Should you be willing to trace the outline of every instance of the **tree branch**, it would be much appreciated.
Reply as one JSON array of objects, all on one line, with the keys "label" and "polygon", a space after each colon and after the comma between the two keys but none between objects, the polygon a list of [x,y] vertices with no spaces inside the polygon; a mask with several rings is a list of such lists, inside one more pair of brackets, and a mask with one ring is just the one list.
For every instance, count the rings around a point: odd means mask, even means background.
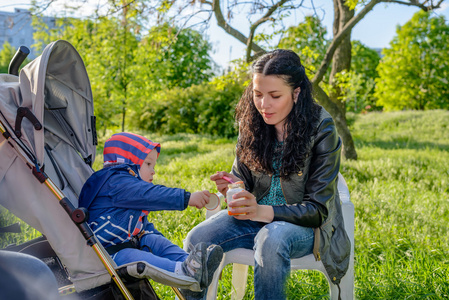
[{"label": "tree branch", "polygon": [[381,2],[390,3],[396,3],[411,6],[415,6],[427,11],[441,7],[440,4],[445,0],[439,0],[437,4],[433,5],[425,6],[427,0],[422,3],[416,0],[410,0],[410,2],[406,2],[398,0],[372,0],[355,16],[346,24],[340,32],[336,35],[331,43],[317,72],[312,80],[312,84],[317,84],[322,81],[323,77],[327,70],[332,59],[334,53],[336,49],[340,44],[347,34],[349,34],[352,29],[368,12],[372,10],[375,5]]},{"label": "tree branch", "polygon": [[312,80],[312,84],[317,84],[321,82],[327,70],[332,59],[334,53],[337,48],[340,44],[342,40],[346,37],[346,35],[350,33],[352,29],[368,12],[372,10],[375,5],[381,2],[381,0],[372,0],[355,16],[346,24],[343,28],[334,38],[328,48],[321,64],[317,72]]},{"label": "tree branch", "polygon": [[[213,0],[213,4],[212,6],[215,16],[217,20],[217,24],[222,28],[229,34],[247,46],[248,38],[246,37],[240,32],[232,27],[228,24],[223,16],[220,6],[220,0]],[[265,50],[256,44],[255,43],[251,43],[251,48],[255,50],[253,51],[260,52],[265,52]]]},{"label": "tree branch", "polygon": [[246,62],[250,61],[251,57],[252,45],[254,45],[253,42],[255,32],[258,26],[271,19],[271,15],[281,6],[286,2],[290,0],[281,0],[275,4],[268,9],[264,16],[263,16],[258,20],[250,26],[250,30],[249,37],[248,37],[246,45],[247,45],[246,50]]},{"label": "tree branch", "polygon": [[428,6],[424,5],[428,2],[427,0],[422,3],[418,3],[420,2],[415,0],[410,0],[410,2],[403,1],[397,0],[384,0],[381,2],[391,3],[395,3],[408,6],[414,6],[418,7],[424,11],[427,11],[425,12],[439,8],[440,8],[441,3],[445,0],[440,0],[434,5],[435,4],[431,4]]}]

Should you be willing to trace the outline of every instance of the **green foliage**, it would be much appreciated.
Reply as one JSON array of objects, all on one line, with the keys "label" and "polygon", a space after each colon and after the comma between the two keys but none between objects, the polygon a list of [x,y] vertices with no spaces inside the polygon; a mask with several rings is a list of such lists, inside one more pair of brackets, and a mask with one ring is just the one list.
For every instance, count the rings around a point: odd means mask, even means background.
[{"label": "green foliage", "polygon": [[[376,99],[373,97],[374,89],[374,79],[378,77],[376,69],[380,59],[376,51],[365,46],[358,41],[352,41],[352,50],[351,71],[338,74],[334,77],[335,82],[334,87],[342,90],[342,97],[338,100],[346,102],[346,107],[348,111],[360,112],[368,106],[374,107]],[[313,77],[315,72],[319,67],[323,59],[330,41],[325,38],[327,31],[318,18],[314,16],[306,16],[304,21],[297,26],[288,28],[278,46],[281,48],[291,49],[299,54],[305,67],[309,78]],[[325,91],[329,92],[332,87],[327,84],[323,80],[322,85]],[[326,77],[330,76],[330,70],[328,70]]]},{"label": "green foliage", "polygon": [[[355,112],[364,112],[376,109],[379,109],[375,106],[376,102],[374,95],[375,80],[378,76],[376,69],[380,59],[378,53],[374,50],[367,47],[358,41],[352,41],[351,56],[351,70],[338,73],[334,76],[333,85],[323,85],[325,91],[329,92],[334,91],[333,94],[340,95],[337,100],[345,102],[346,111]],[[337,90],[341,91],[338,93],[335,91]]]},{"label": "green foliage", "polygon": [[0,74],[4,74],[8,73],[8,69],[10,62],[11,61],[13,57],[15,52],[13,47],[9,44],[10,43],[6,41],[3,43],[3,47],[1,51],[0,52]]},{"label": "green foliage", "polygon": [[[149,32],[142,41],[136,51],[136,56],[134,73],[140,72],[145,80],[135,83],[135,87],[144,88],[149,80],[151,83],[151,87],[142,91],[149,94],[156,89],[169,89],[175,87],[179,87],[183,88],[209,80],[213,74],[211,71],[213,64],[209,54],[212,46],[203,38],[199,32],[189,29],[182,30],[167,23],[158,26],[152,27]],[[146,94],[141,96],[144,99],[147,95]]]},{"label": "green foliage", "polygon": [[401,27],[397,27],[397,35],[390,44],[392,48],[384,49],[384,56],[378,67],[379,77],[376,81],[376,89],[375,96],[379,99],[377,104],[383,106],[385,110],[413,109],[417,110],[441,108],[449,109],[449,92],[448,88],[449,68],[449,26],[443,16],[436,16],[431,13],[420,11],[415,14],[411,20]]},{"label": "green foliage", "polygon": [[[358,161],[342,160],[341,171],[347,182],[355,208],[355,295],[357,299],[446,299],[449,294],[449,259],[447,224],[449,220],[449,135],[449,112],[444,110],[429,111],[415,111],[384,113],[369,113],[365,115],[348,113],[359,156]],[[152,133],[138,132],[161,143],[162,147],[156,168],[155,183],[195,191],[206,189],[216,192],[213,182],[209,180],[210,175],[221,170],[230,170],[234,157],[235,139],[218,139],[212,136],[187,134],[157,136]],[[169,239],[181,247],[188,232],[205,218],[205,211],[190,207],[183,211],[171,211],[151,212],[149,216],[155,227]],[[329,286],[323,275],[315,271],[294,271],[288,280],[287,299],[329,299]],[[22,224],[25,235],[0,235],[0,248],[11,242],[23,242],[39,235],[30,226]],[[218,299],[230,299],[232,270],[229,265],[223,272],[218,291]],[[161,299],[174,299],[174,294],[169,287],[152,282]],[[9,225],[18,220],[0,208],[0,226]],[[251,267],[245,299],[254,299],[253,272]]]},{"label": "green foliage", "polygon": [[283,37],[280,41],[278,47],[295,51],[301,57],[303,65],[305,66],[309,77],[313,77],[313,73],[318,69],[323,59],[328,46],[329,42],[325,37],[327,33],[326,29],[321,23],[320,19],[315,16],[306,16],[304,21],[297,26],[292,26],[286,30]]},{"label": "green foliage", "polygon": [[347,111],[360,112],[366,110],[375,109],[377,100],[374,96],[375,80],[378,76],[377,70],[376,69],[380,60],[380,56],[376,51],[365,46],[359,41],[352,41],[351,57],[351,71],[352,75],[350,79],[352,86],[352,94],[348,94],[348,97],[345,99],[346,103]]},{"label": "green foliage", "polygon": [[[42,45],[54,40],[61,39],[67,40],[77,49],[84,61],[91,83],[95,104],[95,113],[97,117],[97,127],[103,129],[103,134],[109,129],[126,130],[126,124],[135,128],[147,120],[141,121],[142,117],[150,115],[158,105],[157,100],[163,106],[166,100],[160,97],[160,93],[171,92],[175,86],[178,90],[209,81],[212,75],[213,64],[209,54],[212,46],[197,32],[190,29],[181,30],[166,23],[152,28],[143,37],[140,31],[141,26],[136,9],[122,10],[122,15],[98,18],[90,20],[74,19],[58,19],[60,26],[50,32],[43,30],[36,34],[35,38],[40,39]],[[165,129],[157,128],[157,131],[164,132]],[[147,123],[141,128],[148,128]],[[187,128],[186,133],[193,129]],[[39,23],[39,18],[34,19]],[[46,25],[41,22],[41,27]]]},{"label": "green foliage", "polygon": [[[132,111],[129,116],[130,124],[135,127],[147,129],[151,128],[158,132],[172,132],[171,129],[157,127],[160,123],[157,118],[170,117],[161,115],[170,102],[178,107],[183,107],[184,103],[178,103],[165,99],[163,95],[177,95],[173,94],[174,89],[179,92],[188,87],[208,81],[212,76],[213,63],[209,53],[212,46],[196,31],[189,29],[180,30],[176,27],[172,27],[167,23],[151,28],[148,34],[139,44],[136,50],[135,59],[132,69],[134,77],[130,87],[130,92],[132,96]],[[184,132],[191,132],[192,128]],[[185,112],[190,111],[188,106]]]},{"label": "green foliage", "polygon": [[144,112],[140,115],[140,122],[139,127],[154,132],[165,134],[182,133],[180,132],[209,134],[229,137],[237,135],[237,131],[234,125],[234,115],[235,106],[242,95],[245,84],[248,79],[245,74],[237,70],[216,78],[212,81],[197,85],[193,85],[187,88],[181,88],[177,87],[167,90],[162,90],[153,96],[151,106],[146,108]]}]

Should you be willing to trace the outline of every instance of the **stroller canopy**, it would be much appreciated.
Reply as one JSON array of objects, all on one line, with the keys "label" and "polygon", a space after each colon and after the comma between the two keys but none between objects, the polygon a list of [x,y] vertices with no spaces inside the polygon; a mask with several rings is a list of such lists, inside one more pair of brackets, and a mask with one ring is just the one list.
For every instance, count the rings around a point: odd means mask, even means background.
[{"label": "stroller canopy", "polygon": [[[20,73],[20,80],[19,85],[12,85],[2,86],[0,96],[0,109],[7,123],[11,125],[15,124],[17,117],[17,109],[21,107],[28,108],[49,133],[53,134],[78,151],[83,158],[93,160],[95,156],[94,125],[91,119],[93,115],[92,93],[88,76],[83,61],[73,46],[65,41],[56,41],[47,46],[41,55],[23,68]],[[44,130],[35,130],[29,120],[23,119],[21,126],[21,139],[33,152],[39,165],[42,166],[44,162]]]}]

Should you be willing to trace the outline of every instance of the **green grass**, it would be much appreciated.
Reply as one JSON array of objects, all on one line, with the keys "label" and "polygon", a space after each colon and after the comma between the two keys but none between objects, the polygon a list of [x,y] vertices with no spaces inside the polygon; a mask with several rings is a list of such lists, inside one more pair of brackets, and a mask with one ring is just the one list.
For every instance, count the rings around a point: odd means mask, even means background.
[{"label": "green grass", "polygon": [[[349,121],[359,157],[357,161],[342,161],[341,172],[347,181],[355,208],[355,291],[357,299],[449,299],[449,234],[447,228],[449,221],[449,111],[433,111],[419,112],[405,111],[390,113],[370,113],[366,115],[348,115]],[[162,150],[156,171],[155,183],[182,188],[192,191],[207,189],[215,191],[213,184],[208,177],[218,170],[229,170],[233,162],[235,140],[219,139],[213,137],[193,135],[158,136],[146,135],[151,139],[162,143]],[[156,227],[175,243],[181,246],[184,238],[192,227],[204,220],[205,211],[189,208],[182,212],[153,212],[149,215]],[[288,299],[329,299],[329,290],[324,275],[314,271],[297,271],[292,273],[288,283]],[[219,289],[219,299],[228,299],[232,289],[230,281],[231,267],[224,270]],[[19,237],[8,235],[1,237],[1,246],[11,242],[21,242],[36,236],[37,232],[22,224],[26,234]],[[154,283],[155,288],[161,299],[174,299],[174,295],[170,288]],[[16,219],[3,210],[0,214],[0,226],[12,223]],[[250,275],[245,299],[253,299],[252,277]],[[99,152],[94,168],[100,168],[101,152]]]}]

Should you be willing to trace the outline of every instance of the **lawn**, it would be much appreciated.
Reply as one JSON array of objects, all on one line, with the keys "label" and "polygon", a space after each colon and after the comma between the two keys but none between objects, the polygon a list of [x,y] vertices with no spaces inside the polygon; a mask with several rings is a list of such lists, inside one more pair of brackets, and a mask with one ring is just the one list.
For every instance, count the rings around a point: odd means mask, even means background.
[{"label": "lawn", "polygon": [[[447,228],[449,221],[449,111],[438,110],[422,112],[409,111],[386,113],[371,113],[364,115],[348,115],[349,124],[355,141],[359,158],[355,161],[342,160],[341,171],[347,182],[355,208],[355,293],[357,299],[444,299],[449,297],[449,234]],[[208,189],[215,193],[214,184],[209,179],[210,175],[219,170],[229,170],[233,162],[235,141],[207,136],[192,135],[156,136],[140,132],[163,145],[156,170],[155,183],[194,191]],[[205,211],[189,208],[182,212],[152,212],[149,216],[159,230],[175,243],[182,246],[183,239],[192,227],[205,219]],[[329,290],[324,275],[313,271],[294,271],[288,283],[288,299],[328,299]],[[26,232],[22,236],[6,235],[1,236],[1,246],[30,239],[39,233],[23,224],[22,229]],[[229,265],[224,271],[219,288],[219,299],[228,299],[231,291],[230,276],[231,269]],[[170,288],[154,282],[154,286],[161,299],[174,299],[174,295]],[[16,219],[3,210],[0,214],[0,225],[11,224]],[[249,277],[245,299],[253,299],[252,276]],[[100,168],[101,155],[99,153],[94,169]]]}]

